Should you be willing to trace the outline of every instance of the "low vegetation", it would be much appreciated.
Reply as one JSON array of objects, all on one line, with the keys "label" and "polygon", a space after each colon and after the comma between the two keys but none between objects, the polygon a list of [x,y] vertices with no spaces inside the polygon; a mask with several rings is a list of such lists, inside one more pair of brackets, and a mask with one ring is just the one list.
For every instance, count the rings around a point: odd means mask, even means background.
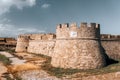
[{"label": "low vegetation", "polygon": [[5,51],[11,53],[15,53],[15,47],[10,47],[0,46],[0,51]]},{"label": "low vegetation", "polygon": [[12,62],[9,60],[10,59],[5,56],[0,54],[0,61],[4,63],[3,64],[8,65]]},{"label": "low vegetation", "polygon": [[40,54],[32,54],[40,57],[47,59],[46,60],[43,65],[42,68],[44,70],[50,74],[54,76],[61,77],[65,76],[66,75],[79,74],[79,76],[84,76],[95,75],[108,73],[113,72],[120,71],[120,60],[118,63],[112,64],[100,69],[96,69],[92,70],[94,69],[90,70],[86,70],[74,69],[70,69],[56,68],[52,66],[51,67],[50,61],[51,63],[51,57]]}]

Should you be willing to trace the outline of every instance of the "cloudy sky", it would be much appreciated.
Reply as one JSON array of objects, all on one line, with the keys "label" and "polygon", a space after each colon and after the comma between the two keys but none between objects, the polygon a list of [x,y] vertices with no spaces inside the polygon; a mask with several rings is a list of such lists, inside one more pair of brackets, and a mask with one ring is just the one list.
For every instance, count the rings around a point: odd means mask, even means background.
[{"label": "cloudy sky", "polygon": [[108,34],[120,34],[120,0],[0,0],[0,37],[15,36],[22,33],[44,33],[55,32],[56,25],[60,23],[68,23],[77,22],[78,26],[80,25],[80,22],[89,22],[87,23],[93,22],[100,23],[101,25],[101,33]]}]

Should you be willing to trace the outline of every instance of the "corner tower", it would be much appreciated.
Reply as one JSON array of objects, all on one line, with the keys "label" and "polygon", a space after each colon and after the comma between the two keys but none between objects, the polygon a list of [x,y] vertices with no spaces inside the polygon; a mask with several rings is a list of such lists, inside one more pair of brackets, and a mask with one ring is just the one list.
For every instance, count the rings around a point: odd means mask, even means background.
[{"label": "corner tower", "polygon": [[29,42],[29,36],[19,35],[17,39],[17,43],[16,50],[14,51],[19,52],[27,52],[27,50]]},{"label": "corner tower", "polygon": [[81,25],[79,28],[75,23],[70,25],[66,24],[61,24],[57,26],[56,33],[56,43],[54,48],[54,52],[52,58],[51,64],[55,67],[67,68],[80,69],[94,69],[103,67],[107,64],[106,63],[103,53],[100,40],[100,25],[95,23],[91,23],[89,26],[87,23],[81,23]]}]

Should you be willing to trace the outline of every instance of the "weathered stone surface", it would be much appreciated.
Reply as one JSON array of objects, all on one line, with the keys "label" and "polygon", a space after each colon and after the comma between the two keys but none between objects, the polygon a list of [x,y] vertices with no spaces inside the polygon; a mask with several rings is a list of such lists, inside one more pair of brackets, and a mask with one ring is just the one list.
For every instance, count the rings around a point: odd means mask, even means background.
[{"label": "weathered stone surface", "polygon": [[120,58],[120,40],[103,40],[102,43],[102,45],[104,49],[106,54],[111,58],[115,60],[119,60]]},{"label": "weathered stone surface", "polygon": [[26,36],[19,36],[17,40],[16,50],[14,51],[19,52],[26,52],[27,50],[27,49],[29,42],[29,38]]},{"label": "weathered stone surface", "polygon": [[29,41],[29,43],[28,50],[27,51],[31,53],[41,54],[45,55],[50,56],[53,54],[53,50],[55,45],[55,41],[53,40],[42,41],[40,40],[33,40]]},{"label": "weathered stone surface", "polygon": [[104,54],[103,56],[102,52],[101,47],[98,41],[90,40],[57,40],[56,43],[54,50],[54,52],[52,56],[52,60],[51,64],[56,67],[69,68],[87,69],[101,68],[101,67],[105,66]]}]

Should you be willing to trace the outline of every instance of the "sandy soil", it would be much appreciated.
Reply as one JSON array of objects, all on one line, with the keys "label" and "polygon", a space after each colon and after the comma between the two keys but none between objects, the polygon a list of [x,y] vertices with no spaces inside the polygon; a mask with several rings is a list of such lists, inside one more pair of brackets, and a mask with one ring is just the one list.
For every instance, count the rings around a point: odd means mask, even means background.
[{"label": "sandy soil", "polygon": [[0,54],[4,55],[9,58],[12,62],[11,64],[16,65],[24,64],[26,61],[27,60],[22,60],[16,57],[15,57],[9,53],[7,52],[0,52]]},{"label": "sandy soil", "polygon": [[7,72],[7,68],[4,66],[2,62],[0,62],[0,80],[6,80],[2,77],[4,72],[5,74]]}]

